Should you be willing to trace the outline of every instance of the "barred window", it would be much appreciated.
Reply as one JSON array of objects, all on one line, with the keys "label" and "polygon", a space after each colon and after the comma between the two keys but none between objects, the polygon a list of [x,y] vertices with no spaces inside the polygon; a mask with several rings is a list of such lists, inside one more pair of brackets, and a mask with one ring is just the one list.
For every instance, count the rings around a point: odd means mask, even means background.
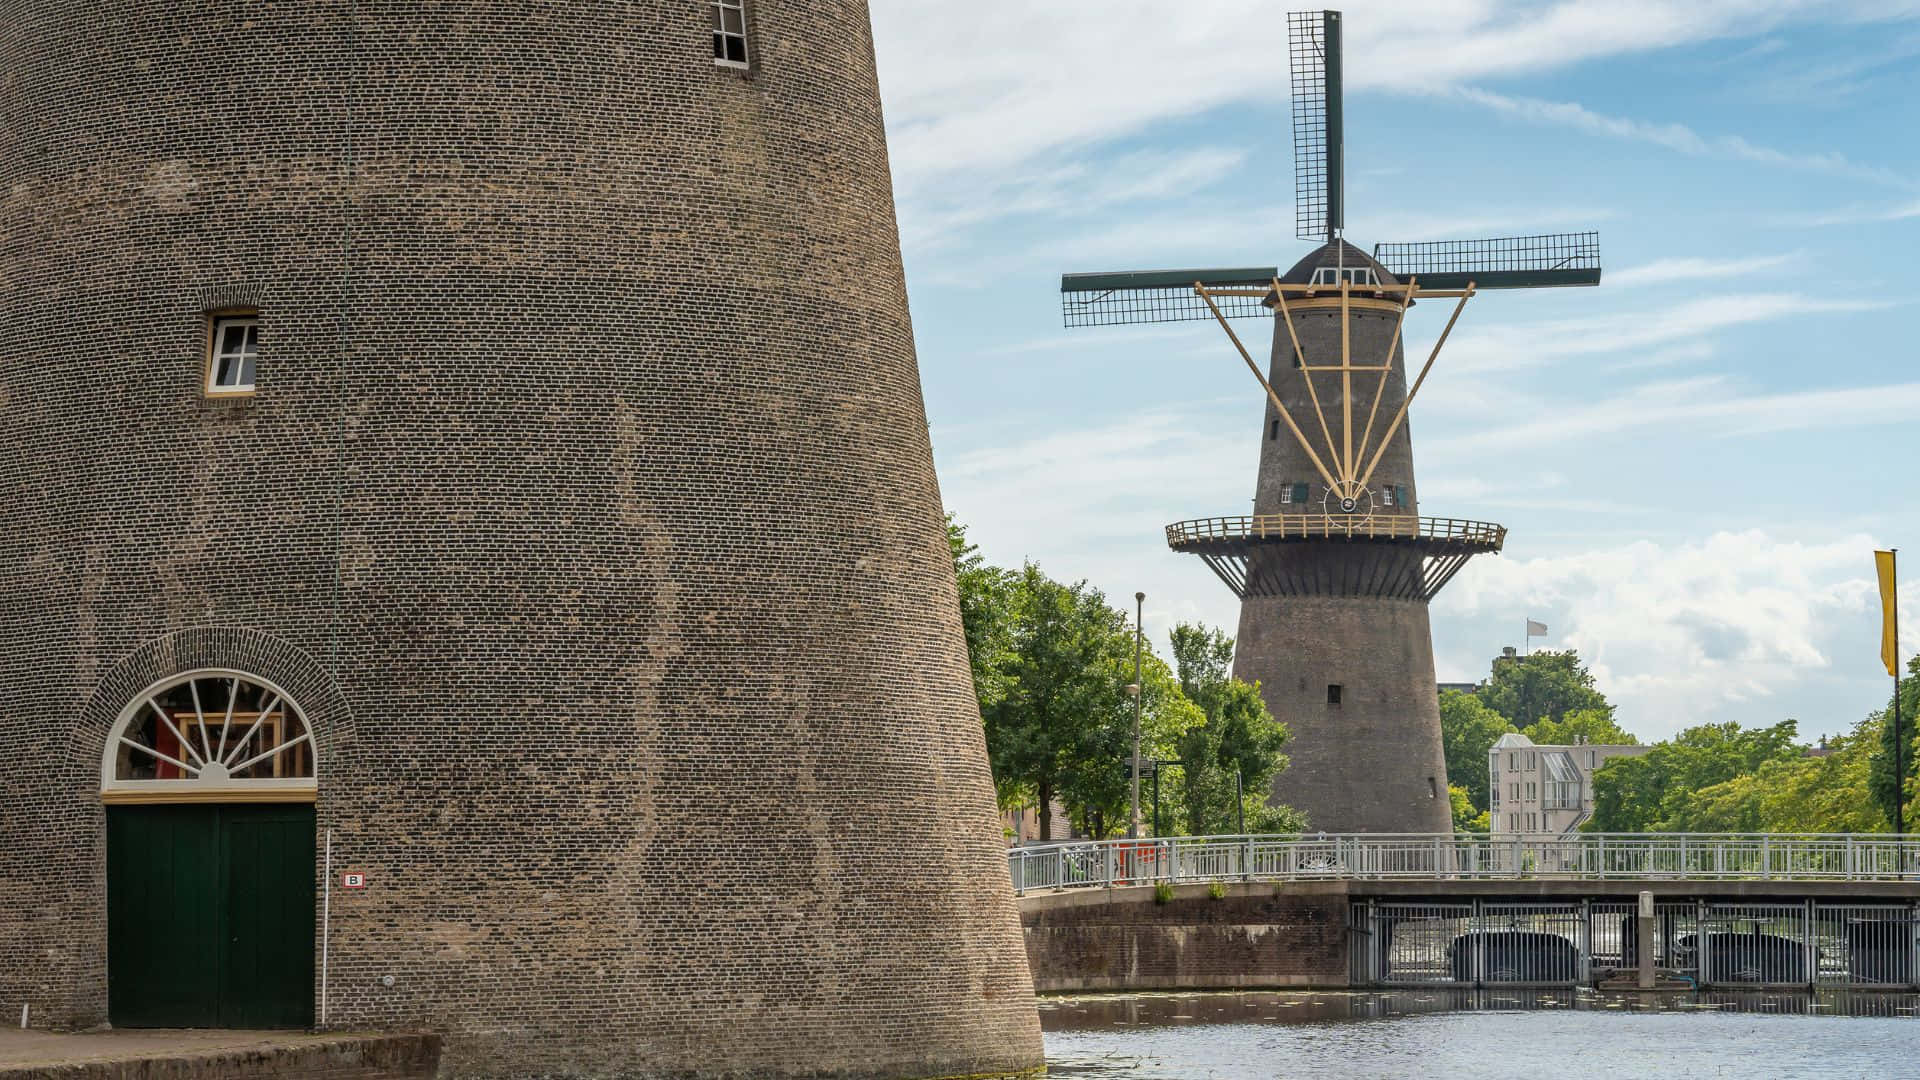
[{"label": "barred window", "polygon": [[722,66],[744,68],[749,66],[747,46],[745,15],[745,0],[713,0],[713,52],[715,63]]},{"label": "barred window", "polygon": [[254,388],[255,373],[259,347],[259,319],[251,315],[242,317],[219,317],[214,319],[211,327],[206,391],[210,394],[235,394],[251,392]]}]

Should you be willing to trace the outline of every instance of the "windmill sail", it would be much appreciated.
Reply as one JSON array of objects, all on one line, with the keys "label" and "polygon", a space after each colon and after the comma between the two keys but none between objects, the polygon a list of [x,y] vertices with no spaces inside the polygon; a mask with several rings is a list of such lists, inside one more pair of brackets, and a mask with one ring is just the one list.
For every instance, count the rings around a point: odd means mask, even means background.
[{"label": "windmill sail", "polygon": [[1290,13],[1288,17],[1292,98],[1296,207],[1296,234],[1299,239],[1325,242],[1344,230],[1344,164],[1341,15],[1334,11]]},{"label": "windmill sail", "polygon": [[1214,299],[1226,317],[1265,316],[1271,314],[1261,301],[1279,272],[1277,267],[1150,271],[1063,275],[1061,286],[1064,324],[1067,328],[1209,320],[1214,317],[1205,299],[1194,291],[1197,284],[1213,289],[1234,289],[1251,295],[1226,295]]},{"label": "windmill sail", "polygon": [[1398,278],[1416,277],[1422,289],[1460,289],[1471,283],[1484,290],[1599,285],[1601,276],[1598,232],[1423,243],[1377,244],[1373,257]]}]

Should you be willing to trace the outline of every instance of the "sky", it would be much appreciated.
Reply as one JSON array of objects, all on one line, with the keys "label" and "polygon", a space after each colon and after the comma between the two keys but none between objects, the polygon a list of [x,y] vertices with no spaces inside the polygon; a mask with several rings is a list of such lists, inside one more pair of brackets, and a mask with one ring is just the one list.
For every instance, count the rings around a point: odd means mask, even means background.
[{"label": "sky", "polygon": [[[1504,554],[1474,560],[1432,605],[1439,679],[1477,681],[1532,617],[1550,628],[1534,648],[1577,648],[1630,731],[1652,740],[1701,722],[1798,720],[1804,737],[1841,733],[1887,699],[1871,551],[1901,546],[1906,656],[1920,646],[1920,491],[1909,471],[1919,456],[1920,374],[1912,331],[1920,306],[1903,266],[1920,237],[1920,0],[1843,3],[1812,0],[1356,0],[1345,5],[1348,238],[1359,245],[1599,229],[1606,272],[1600,288],[1496,292],[1472,300],[1411,412],[1423,514],[1497,521],[1510,527]],[[1166,523],[1250,512],[1264,396],[1215,324],[1063,330],[1060,273],[1292,264],[1313,246],[1294,238],[1285,8],[1236,0],[871,0],[902,237],[928,412],[945,502],[989,559],[1095,585],[1119,606],[1146,592],[1146,628],[1162,649],[1172,623],[1197,620],[1234,631],[1238,602],[1198,560],[1166,549]],[[1437,303],[1409,316],[1408,356],[1425,356],[1446,317]]]}]

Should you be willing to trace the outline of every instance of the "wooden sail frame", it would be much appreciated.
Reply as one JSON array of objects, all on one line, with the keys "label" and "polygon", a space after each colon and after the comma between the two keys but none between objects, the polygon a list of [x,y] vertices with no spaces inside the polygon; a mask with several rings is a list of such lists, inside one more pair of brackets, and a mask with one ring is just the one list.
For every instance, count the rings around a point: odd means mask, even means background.
[{"label": "wooden sail frame", "polygon": [[[1395,330],[1385,358],[1378,364],[1354,364],[1349,323],[1355,288],[1349,280],[1338,285],[1286,284],[1275,278],[1267,289],[1213,288],[1197,280],[1193,287],[1261,385],[1285,425],[1331,492],[1349,509],[1357,504],[1431,371],[1467,303],[1478,290],[1471,280],[1461,289],[1422,289],[1415,278],[1405,284],[1361,286],[1362,292],[1399,297]],[[1277,313],[1286,327],[1296,362],[1294,366],[1304,381],[1325,443],[1325,458],[1298,424],[1227,319],[1217,299],[1259,297]],[[1380,406],[1403,334],[1406,313],[1417,297],[1458,299],[1449,319],[1411,387],[1376,442],[1373,437]],[[1338,292],[1342,319],[1340,364],[1307,365],[1288,296],[1309,299]],[[1315,373],[1340,373],[1343,417],[1342,440],[1336,445],[1325,408],[1313,379]],[[1374,373],[1379,376],[1365,428],[1356,446],[1353,383],[1354,373]]]}]

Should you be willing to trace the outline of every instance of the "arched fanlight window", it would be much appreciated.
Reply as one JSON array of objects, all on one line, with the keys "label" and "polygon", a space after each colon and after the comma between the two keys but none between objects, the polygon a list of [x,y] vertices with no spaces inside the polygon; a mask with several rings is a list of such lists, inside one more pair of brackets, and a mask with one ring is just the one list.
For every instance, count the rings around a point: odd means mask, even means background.
[{"label": "arched fanlight window", "polygon": [[177,801],[222,800],[298,801],[311,798],[316,789],[316,758],[311,734],[297,704],[277,687],[262,678],[237,671],[207,670],[172,677],[148,688],[124,707],[109,736],[102,761],[102,791],[106,801]]}]

